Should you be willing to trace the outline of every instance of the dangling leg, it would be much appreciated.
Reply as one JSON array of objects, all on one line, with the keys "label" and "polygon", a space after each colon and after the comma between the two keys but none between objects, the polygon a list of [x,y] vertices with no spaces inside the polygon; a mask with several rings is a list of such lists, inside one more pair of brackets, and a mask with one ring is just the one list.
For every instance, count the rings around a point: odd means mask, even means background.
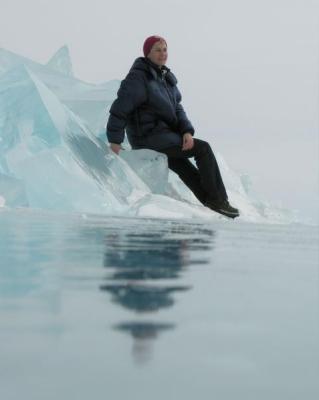
[{"label": "dangling leg", "polygon": [[201,182],[201,178],[198,169],[192,164],[190,160],[181,158],[172,158],[168,157],[168,167],[177,174],[180,178],[185,184],[194,194],[199,201],[204,205],[208,196],[207,192],[203,188]]},{"label": "dangling leg", "polygon": [[201,176],[203,186],[209,194],[211,199],[222,200],[227,200],[228,198],[227,194],[221,175],[217,161],[211,147],[208,142],[197,139],[195,143],[194,148],[196,146],[194,158],[199,171]]},{"label": "dangling leg", "polygon": [[[216,159],[208,142],[194,138],[194,145],[192,149],[183,151],[180,146],[174,146],[158,151],[165,153],[169,158],[178,159],[186,159],[194,156],[198,170],[190,163],[197,171],[199,175],[202,190],[207,193],[209,198],[218,201],[223,200],[227,200],[228,197],[222,179]],[[191,174],[195,175],[194,169]],[[182,167],[180,169],[182,172]],[[188,170],[190,170],[189,166]]]},{"label": "dangling leg", "polygon": [[[194,145],[192,149],[183,151],[180,146],[173,146],[159,151],[166,154],[168,158],[175,161],[170,161],[172,168],[174,167],[180,177],[184,182],[193,192],[200,201],[206,206],[219,213],[227,216],[231,218],[235,218],[239,216],[239,211],[229,204],[227,194],[220,172],[217,162],[209,143],[198,139],[194,138]],[[183,164],[178,161],[194,157],[198,169],[189,162],[193,167],[191,172],[188,164],[188,168]],[[204,193],[208,194],[206,200],[204,200],[205,196]]]}]

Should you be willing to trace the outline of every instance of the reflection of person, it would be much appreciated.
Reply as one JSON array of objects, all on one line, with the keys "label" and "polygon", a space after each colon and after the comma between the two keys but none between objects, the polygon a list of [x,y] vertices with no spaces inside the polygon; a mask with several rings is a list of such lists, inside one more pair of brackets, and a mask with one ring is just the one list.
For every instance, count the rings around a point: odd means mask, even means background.
[{"label": "reflection of person", "polygon": [[[192,288],[181,283],[180,279],[185,267],[191,265],[209,263],[215,240],[215,231],[201,225],[192,224],[192,226],[176,223],[165,225],[159,228],[152,224],[142,224],[138,227],[133,223],[115,229],[110,226],[110,231],[104,236],[97,232],[98,238],[102,237],[106,247],[104,253],[103,265],[108,271],[99,289],[111,296],[111,301],[134,313],[134,320],[118,323],[113,327],[120,331],[130,333],[134,339],[133,348],[133,356],[136,361],[142,364],[150,359],[154,342],[161,332],[176,328],[175,323],[166,323],[163,319],[165,315],[161,315],[160,311],[174,306],[176,293],[186,292]],[[145,318],[152,313],[156,313],[160,321],[150,321]],[[93,233],[90,229],[90,238]],[[196,250],[201,250],[199,255]]]},{"label": "reflection of person", "polygon": [[[164,285],[165,280],[178,279],[182,268],[189,264],[190,261],[187,256],[189,252],[188,247],[192,245],[185,239],[175,240],[171,238],[167,238],[165,234],[152,233],[148,233],[147,238],[143,240],[143,235],[124,234],[118,235],[112,232],[112,236],[107,238],[108,245],[104,257],[104,267],[112,269],[112,274],[106,279],[111,282],[100,286],[101,291],[111,292],[113,301],[120,304],[125,308],[139,312],[153,312],[165,308],[173,306],[174,302],[173,294],[180,291],[186,291],[190,287],[182,285]],[[161,285],[153,284],[158,281],[162,281]],[[148,282],[146,285],[144,281]]]},{"label": "reflection of person", "polygon": [[[107,135],[111,149],[118,155],[124,138],[125,127],[128,139],[133,149],[149,148],[166,154],[168,159],[168,167],[179,175],[180,179],[189,187],[202,204],[216,211],[235,219],[239,214],[238,210],[230,205],[216,159],[208,142],[193,137],[194,129],[185,112],[181,103],[181,94],[177,86],[177,80],[175,76],[166,65],[167,57],[167,45],[166,40],[158,36],[151,36],[146,39],[143,47],[144,57],[138,57],[135,61],[126,77],[121,83],[117,96],[110,109],[110,114],[107,126]],[[197,168],[189,161],[190,157],[194,157]]]},{"label": "reflection of person", "polygon": [[130,333],[134,339],[132,351],[133,357],[138,364],[142,365],[151,360],[154,341],[158,336],[161,332],[176,328],[174,324],[166,323],[142,322],[126,322],[124,323],[117,324],[114,328],[120,331]]}]

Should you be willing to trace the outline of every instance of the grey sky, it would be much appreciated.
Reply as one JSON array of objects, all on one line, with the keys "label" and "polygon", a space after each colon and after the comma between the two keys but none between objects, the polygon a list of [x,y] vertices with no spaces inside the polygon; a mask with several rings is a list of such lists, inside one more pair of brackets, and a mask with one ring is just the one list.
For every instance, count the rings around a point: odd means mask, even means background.
[{"label": "grey sky", "polygon": [[261,191],[271,200],[282,202],[283,206],[301,208],[307,213],[316,210],[316,195],[318,180],[318,98],[319,0],[220,0],[187,2],[180,0],[142,1],[104,0],[74,1],[29,0],[25,2],[14,0],[0,0],[0,46],[39,62],[46,62],[57,49],[66,43],[69,47],[75,74],[78,78],[91,82],[101,82],[113,79],[123,79],[135,58],[142,55],[142,47],[145,37],[154,34],[162,35],[167,41],[169,55],[167,64],[177,77],[183,98],[182,102],[196,130],[195,135],[210,142],[214,150],[222,153],[228,163],[238,171],[248,173]]}]

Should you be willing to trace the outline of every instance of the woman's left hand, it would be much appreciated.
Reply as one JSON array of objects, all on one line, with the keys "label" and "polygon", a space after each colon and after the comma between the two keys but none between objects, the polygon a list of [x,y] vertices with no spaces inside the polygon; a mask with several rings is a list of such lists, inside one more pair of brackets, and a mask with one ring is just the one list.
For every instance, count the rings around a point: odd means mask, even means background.
[{"label": "woman's left hand", "polygon": [[192,133],[184,133],[183,136],[183,140],[182,151],[186,150],[190,150],[194,145],[194,143],[193,136],[190,134]]}]

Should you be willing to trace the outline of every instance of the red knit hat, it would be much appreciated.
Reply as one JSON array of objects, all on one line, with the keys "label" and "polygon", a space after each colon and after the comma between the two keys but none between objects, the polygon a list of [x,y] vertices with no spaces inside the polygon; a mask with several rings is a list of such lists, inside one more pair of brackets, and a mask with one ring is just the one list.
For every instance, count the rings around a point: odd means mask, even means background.
[{"label": "red knit hat", "polygon": [[143,50],[144,56],[147,57],[147,56],[151,50],[153,46],[156,42],[161,40],[165,41],[165,42],[167,46],[166,40],[162,37],[155,35],[149,37],[144,41]]}]

